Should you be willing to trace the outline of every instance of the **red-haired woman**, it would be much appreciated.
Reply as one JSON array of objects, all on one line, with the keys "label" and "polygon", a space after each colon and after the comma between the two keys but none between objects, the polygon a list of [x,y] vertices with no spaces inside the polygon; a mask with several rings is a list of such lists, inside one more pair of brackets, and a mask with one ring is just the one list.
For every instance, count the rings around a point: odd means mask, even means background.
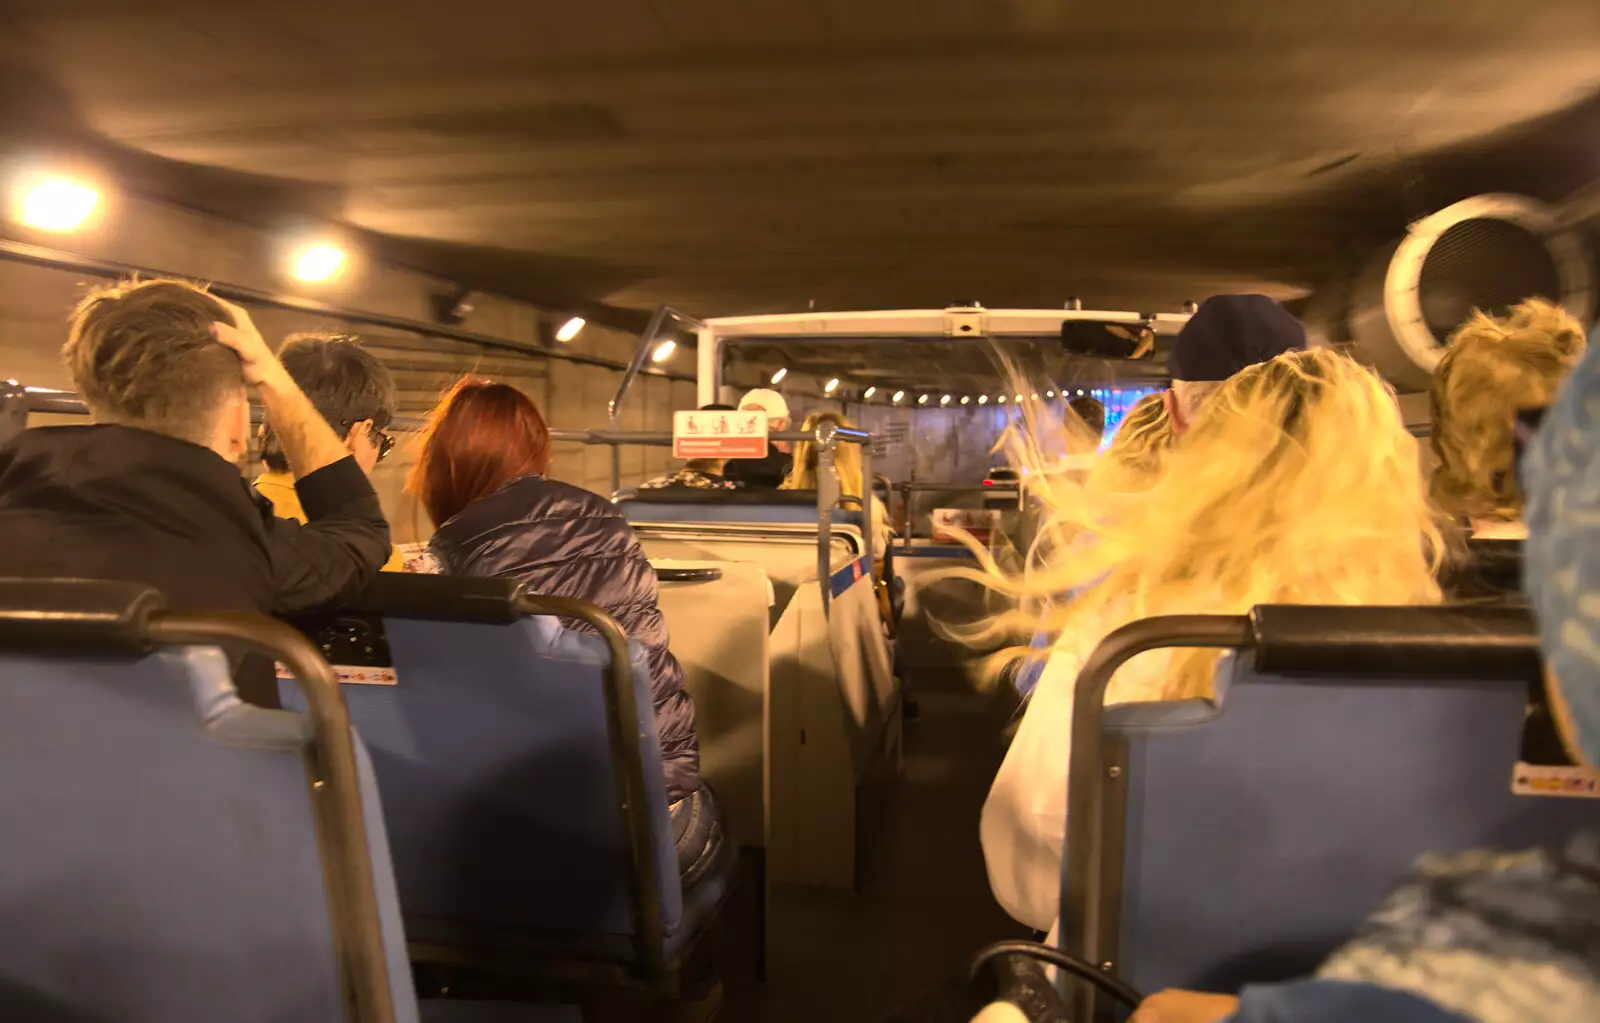
[{"label": "red-haired woman", "polygon": [[[668,630],[658,605],[655,574],[633,531],[615,505],[595,493],[546,477],[551,459],[549,431],[532,400],[509,385],[469,379],[455,385],[430,414],[423,430],[420,454],[408,483],[437,527],[420,570],[454,575],[508,577],[530,584],[538,593],[584,599],[607,609],[630,637],[646,646],[651,669],[655,716],[662,745],[663,767],[684,885],[691,884],[722,850],[721,827],[711,793],[700,782],[694,705],[682,685],[683,671],[668,647]],[[584,631],[583,623],[563,621],[567,627]]]}]

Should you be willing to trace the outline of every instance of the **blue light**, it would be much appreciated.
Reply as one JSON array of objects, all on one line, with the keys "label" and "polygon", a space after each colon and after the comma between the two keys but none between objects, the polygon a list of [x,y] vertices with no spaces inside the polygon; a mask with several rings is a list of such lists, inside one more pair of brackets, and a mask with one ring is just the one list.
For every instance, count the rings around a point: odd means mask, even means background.
[{"label": "blue light", "polygon": [[1143,388],[1110,388],[1097,393],[1097,398],[1103,392],[1109,399],[1104,402],[1106,410],[1106,428],[1099,449],[1104,450],[1110,443],[1120,425],[1134,405],[1148,396],[1159,393],[1157,388],[1141,387]]}]

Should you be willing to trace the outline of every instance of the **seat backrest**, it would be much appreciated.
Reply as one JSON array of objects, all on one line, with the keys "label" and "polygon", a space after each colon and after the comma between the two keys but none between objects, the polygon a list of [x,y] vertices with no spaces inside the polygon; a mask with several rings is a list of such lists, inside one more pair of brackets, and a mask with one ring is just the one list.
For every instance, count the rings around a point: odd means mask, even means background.
[{"label": "seat backrest", "polygon": [[680,562],[656,561],[659,604],[669,628],[672,652],[684,670],[684,686],[694,700],[701,778],[711,783],[726,814],[725,823],[741,846],[762,847],[765,833],[766,726],[770,680],[769,653],[769,605],[773,602],[772,587],[761,568],[749,563],[700,561]]},{"label": "seat backrest", "polygon": [[1422,853],[1483,847],[1520,848],[1564,839],[1582,828],[1600,826],[1600,800],[1512,795],[1528,692],[1526,680],[1258,674],[1248,653],[1226,657],[1218,674],[1218,706],[1202,700],[1108,708],[1107,729],[1127,736],[1127,806],[1118,974],[1142,991],[1173,987],[1233,991],[1243,982],[1265,982],[1304,975],[1347,938]]},{"label": "seat backrest", "polygon": [[[771,608],[770,625],[775,626],[801,586],[817,586],[819,536],[814,524],[756,523],[703,523],[637,522],[634,527],[643,549],[652,560],[747,562],[758,565],[772,583],[774,598]],[[843,524],[831,531],[829,563],[835,572],[851,564],[865,549],[859,528]]]},{"label": "seat backrest", "polygon": [[[351,717],[367,743],[381,785],[401,901],[411,941],[471,942],[493,932],[540,940],[555,949],[562,934],[611,935],[618,960],[629,962],[635,928],[629,845],[623,832],[609,727],[607,645],[598,637],[563,629],[554,617],[531,617],[520,609],[521,589],[508,580],[399,576],[380,580],[353,611],[340,614],[346,632],[365,627],[373,652],[386,650],[396,680],[393,685],[346,684]],[[682,903],[644,649],[630,645],[635,720],[651,846],[649,854],[659,893],[656,904],[664,933],[671,933],[682,919]]]},{"label": "seat backrest", "polygon": [[1447,565],[1441,585],[1451,600],[1472,601],[1496,600],[1525,603],[1526,599],[1522,592],[1522,575],[1524,544],[1521,540],[1472,539],[1467,542],[1464,557],[1458,562]]},{"label": "seat backrest", "polygon": [[[689,522],[818,523],[817,492],[813,490],[709,490],[690,488],[660,488],[621,491],[613,498],[629,522]],[[832,522],[860,526],[862,520],[860,511],[842,509],[832,512]]]},{"label": "seat backrest", "polygon": [[[353,955],[333,921],[351,908],[338,892],[337,846],[350,847],[335,812],[319,815],[314,730],[308,715],[244,706],[233,689],[227,656],[215,646],[184,646],[139,652],[152,611],[129,614],[142,599],[160,604],[155,592],[126,584],[50,583],[44,611],[70,610],[85,624],[75,635],[31,636],[25,619],[40,584],[0,580],[0,830],[7,836],[0,864],[0,913],[8,938],[0,944],[0,1016],[7,1019],[157,1021],[215,1019],[246,1021],[377,1019],[354,1009],[340,963]],[[376,956],[388,961],[393,1012],[384,1019],[417,1019],[402,939],[395,932]],[[392,884],[385,892],[378,864],[380,911],[396,924]],[[368,843],[376,857],[386,848],[380,831]],[[363,799],[376,812],[376,791]]]}]

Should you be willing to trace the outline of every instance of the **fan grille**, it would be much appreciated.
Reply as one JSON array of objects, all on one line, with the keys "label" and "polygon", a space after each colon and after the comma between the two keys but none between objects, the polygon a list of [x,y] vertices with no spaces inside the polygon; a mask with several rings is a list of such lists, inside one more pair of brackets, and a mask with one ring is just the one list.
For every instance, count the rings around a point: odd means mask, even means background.
[{"label": "fan grille", "polygon": [[1427,326],[1438,344],[1444,344],[1451,333],[1477,309],[1503,317],[1511,306],[1533,296],[1558,301],[1562,293],[1562,282],[1556,260],[1541,237],[1523,227],[1504,220],[1479,218],[1462,221],[1445,231],[1425,256],[1418,283],[1418,300]]}]

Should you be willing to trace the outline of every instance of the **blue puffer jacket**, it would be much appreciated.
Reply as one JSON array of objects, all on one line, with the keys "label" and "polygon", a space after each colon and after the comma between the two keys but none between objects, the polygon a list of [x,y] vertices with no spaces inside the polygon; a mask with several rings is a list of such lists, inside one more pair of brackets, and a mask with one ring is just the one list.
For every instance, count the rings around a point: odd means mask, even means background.
[{"label": "blue puffer jacket", "polygon": [[[682,689],[683,671],[668,647],[668,631],[657,601],[656,576],[632,529],[615,506],[595,493],[539,476],[525,476],[510,481],[489,496],[474,503],[437,529],[429,548],[447,574],[506,577],[529,583],[537,593],[587,600],[609,611],[630,637],[646,646],[651,668],[655,715],[662,745],[664,773],[669,801],[679,800],[699,788],[699,757],[692,698]],[[569,620],[562,623],[575,630],[590,631],[583,623]]]}]

